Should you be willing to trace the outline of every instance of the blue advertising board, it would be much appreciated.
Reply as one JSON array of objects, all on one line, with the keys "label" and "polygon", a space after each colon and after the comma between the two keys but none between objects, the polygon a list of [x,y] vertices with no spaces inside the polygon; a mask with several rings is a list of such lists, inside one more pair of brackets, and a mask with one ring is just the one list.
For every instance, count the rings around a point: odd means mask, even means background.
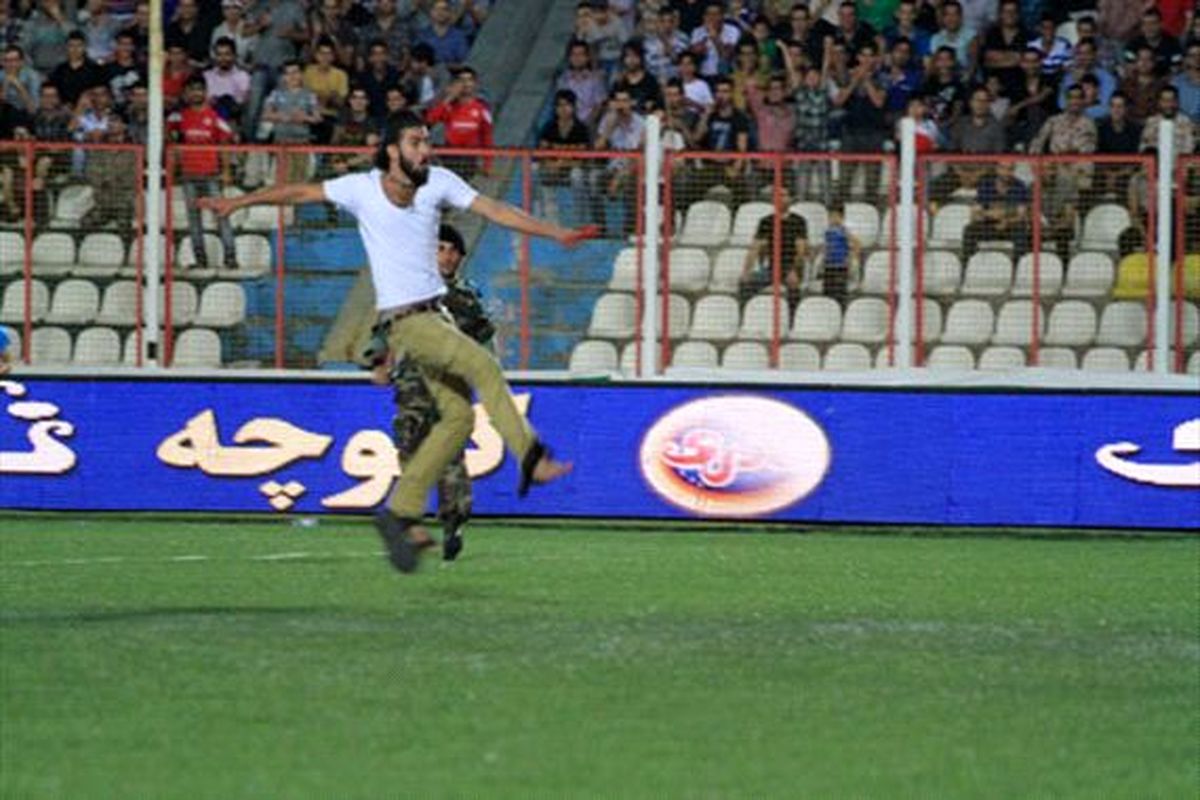
[{"label": "blue advertising board", "polygon": [[[476,480],[476,509],[480,515],[527,516],[748,519],[768,521],[1179,529],[1200,530],[1200,403],[1196,394],[862,389],[789,387],[726,388],[656,384],[592,384],[515,384],[514,395],[529,418],[562,457],[576,462],[571,476],[517,499],[515,463],[480,410],[466,465]],[[362,513],[382,502],[399,470],[389,436],[391,409],[387,390],[357,382],[170,379],[79,379],[40,377],[0,382],[0,509],[251,511],[306,513]]]}]

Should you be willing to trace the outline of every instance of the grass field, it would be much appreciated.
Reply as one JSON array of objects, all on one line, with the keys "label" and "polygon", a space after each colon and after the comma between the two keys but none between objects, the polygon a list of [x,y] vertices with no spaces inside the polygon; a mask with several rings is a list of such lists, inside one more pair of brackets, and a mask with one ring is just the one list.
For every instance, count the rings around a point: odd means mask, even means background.
[{"label": "grass field", "polygon": [[389,571],[367,522],[341,522],[303,529],[277,523],[0,517],[0,795],[5,798],[612,797],[1024,796],[1193,798],[1200,792],[1200,539],[1154,538],[862,535],[853,532],[743,535],[663,528],[653,531],[575,525],[475,525],[462,561],[448,567],[431,560],[413,577]]}]

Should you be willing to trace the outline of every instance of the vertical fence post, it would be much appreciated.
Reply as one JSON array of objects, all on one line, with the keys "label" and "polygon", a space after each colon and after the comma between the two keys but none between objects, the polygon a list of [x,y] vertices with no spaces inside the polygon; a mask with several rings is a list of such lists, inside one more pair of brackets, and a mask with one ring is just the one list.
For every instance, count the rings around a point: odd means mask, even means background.
[{"label": "vertical fence post", "polygon": [[[634,236],[637,271],[637,279],[640,280],[643,268],[642,250],[644,245],[646,192],[645,181],[645,158],[640,154],[635,160],[635,169],[636,185],[634,209],[635,221],[635,232]],[[635,369],[635,376],[640,377],[644,374],[642,368],[642,353],[645,348],[644,343],[641,338],[636,336],[634,341]],[[668,362],[664,357],[663,362]]]},{"label": "vertical fence post", "polygon": [[[163,332],[162,345],[158,360],[163,367],[173,365],[173,322],[171,310],[174,275],[174,267],[176,260],[174,221],[174,194],[175,150],[172,148],[165,151],[165,166],[164,195],[166,204],[164,218],[164,245],[161,275],[161,284],[163,288],[163,308],[161,314]],[[143,291],[152,295],[157,303],[160,280],[145,284]],[[198,245],[203,252],[204,244],[203,238]],[[193,252],[197,245],[193,242]]]},{"label": "vertical fence post", "polygon": [[1172,180],[1174,161],[1174,122],[1160,117],[1157,164],[1158,189],[1156,198],[1147,198],[1147,204],[1156,203],[1158,224],[1154,278],[1153,296],[1154,330],[1153,371],[1163,375],[1170,372],[1169,354],[1170,340],[1169,333],[1172,241],[1171,220]]},{"label": "vertical fence post", "polygon": [[24,231],[23,276],[24,284],[22,350],[22,361],[29,365],[31,358],[32,316],[32,252],[34,233],[34,203],[33,182],[35,174],[34,161],[36,154],[33,141],[26,141],[24,146],[25,160],[25,176],[23,206],[24,210]]},{"label": "vertical fence post", "polygon": [[658,200],[660,180],[665,176],[663,184],[664,206],[661,212],[665,217],[662,222],[666,232],[662,253],[667,253],[673,219],[670,155],[666,157],[664,170],[663,152],[661,144],[661,123],[657,116],[648,114],[645,124],[645,139],[643,156],[645,191],[643,209],[634,212],[645,214],[644,230],[645,231],[642,280],[639,290],[643,297],[641,321],[642,347],[640,353],[639,371],[641,376],[656,375],[659,371],[655,343],[658,339],[658,327],[655,309],[660,270],[659,222],[660,212]]},{"label": "vertical fence post", "polygon": [[[896,366],[896,299],[895,294],[896,246],[896,223],[899,188],[898,160],[893,156],[889,156],[888,160],[890,176],[888,188],[888,206],[892,211],[888,217],[889,265],[888,327],[886,336],[887,364],[890,368]],[[923,309],[924,302],[918,281],[917,293],[922,299],[918,309]],[[865,263],[860,266],[860,280],[865,274]],[[881,229],[880,236],[885,235]],[[922,341],[919,335],[917,341]]]},{"label": "vertical fence post", "polygon": [[1173,195],[1175,217],[1174,262],[1172,269],[1174,293],[1174,313],[1175,333],[1174,337],[1175,355],[1173,362],[1173,370],[1182,374],[1185,368],[1185,359],[1183,333],[1183,319],[1185,284],[1184,277],[1187,239],[1186,222],[1186,193],[1188,165],[1181,159],[1177,158],[1174,171],[1175,179],[1175,188]]},{"label": "vertical fence post", "polygon": [[[276,249],[276,276],[274,329],[275,335],[275,350],[274,365],[276,369],[282,369],[284,365],[285,331],[284,306],[285,244],[285,206],[280,205],[277,212]],[[287,181],[287,149],[281,145],[276,151],[276,186],[282,186]]]},{"label": "vertical fence post", "polygon": [[[139,287],[144,286],[146,229],[140,222],[147,219],[146,178],[146,149],[144,145],[139,148],[135,171],[136,173],[135,228],[134,255],[135,285]],[[135,365],[139,368],[143,366],[145,333],[144,328],[144,304],[142,291],[135,291],[135,316],[134,343],[136,350]]]},{"label": "vertical fence post", "polygon": [[916,150],[915,141],[915,123],[911,118],[901,120],[900,135],[900,196],[898,236],[899,254],[898,295],[896,317],[896,366],[907,369],[913,365],[912,351],[913,335],[913,282],[914,262],[913,221],[914,217]]},{"label": "vertical fence post", "polygon": [[144,295],[146,338],[146,355],[151,366],[157,365],[161,356],[158,350],[159,316],[158,290],[162,267],[162,224],[161,215],[162,209],[164,136],[163,55],[163,17],[161,0],[152,0],[150,7],[148,76],[149,91],[148,124],[146,143],[146,173],[147,187],[145,228],[149,236],[144,252],[144,266],[145,280],[140,283],[137,293]]},{"label": "vertical fence post", "polygon": [[[531,252],[530,235],[522,233],[519,240],[519,259],[518,268],[520,288],[519,357],[519,369],[524,370],[529,369],[531,354],[530,285],[531,279]],[[522,208],[527,215],[532,210],[532,159],[530,153],[523,153],[521,163],[522,174],[521,178]]]},{"label": "vertical fence post", "polygon": [[788,210],[783,207],[783,190],[782,157],[777,154],[772,160],[773,173],[772,192],[773,219],[772,226],[772,251],[771,255],[773,307],[772,312],[772,329],[768,363],[771,368],[778,368],[781,333],[783,328],[781,324],[782,274],[782,227],[783,215]]},{"label": "vertical fence post", "polygon": [[1031,294],[1031,325],[1029,359],[1029,366],[1037,366],[1040,359],[1039,351],[1040,315],[1040,253],[1043,243],[1042,210],[1044,199],[1043,189],[1044,173],[1042,160],[1038,159],[1033,162],[1034,176],[1032,191],[1031,243],[1033,259],[1033,268]]}]

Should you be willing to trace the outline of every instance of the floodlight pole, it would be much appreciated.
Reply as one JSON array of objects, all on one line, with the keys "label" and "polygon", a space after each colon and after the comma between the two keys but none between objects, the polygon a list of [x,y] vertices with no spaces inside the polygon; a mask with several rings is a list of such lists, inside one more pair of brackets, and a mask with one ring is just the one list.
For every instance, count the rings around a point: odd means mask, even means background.
[{"label": "floodlight pole", "polygon": [[163,67],[163,0],[149,0],[150,16],[148,67],[149,94],[148,123],[146,142],[146,192],[144,237],[144,285],[138,288],[143,294],[146,352],[148,363],[152,366],[158,365],[162,357],[159,347],[159,333],[160,315],[158,290],[161,283],[163,247],[162,239],[164,126]]}]

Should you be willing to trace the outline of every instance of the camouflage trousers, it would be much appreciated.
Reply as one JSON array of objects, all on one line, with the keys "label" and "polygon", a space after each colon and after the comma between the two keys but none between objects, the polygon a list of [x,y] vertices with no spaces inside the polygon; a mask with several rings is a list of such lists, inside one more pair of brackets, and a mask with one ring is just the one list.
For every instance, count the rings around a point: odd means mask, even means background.
[{"label": "camouflage trousers", "polygon": [[[393,420],[394,441],[402,469],[439,417],[436,402],[429,390],[419,369],[414,365],[400,362],[391,374],[397,413]],[[447,534],[454,532],[466,523],[472,511],[472,487],[465,463],[464,453],[460,452],[437,479],[438,507],[438,518]]]}]

